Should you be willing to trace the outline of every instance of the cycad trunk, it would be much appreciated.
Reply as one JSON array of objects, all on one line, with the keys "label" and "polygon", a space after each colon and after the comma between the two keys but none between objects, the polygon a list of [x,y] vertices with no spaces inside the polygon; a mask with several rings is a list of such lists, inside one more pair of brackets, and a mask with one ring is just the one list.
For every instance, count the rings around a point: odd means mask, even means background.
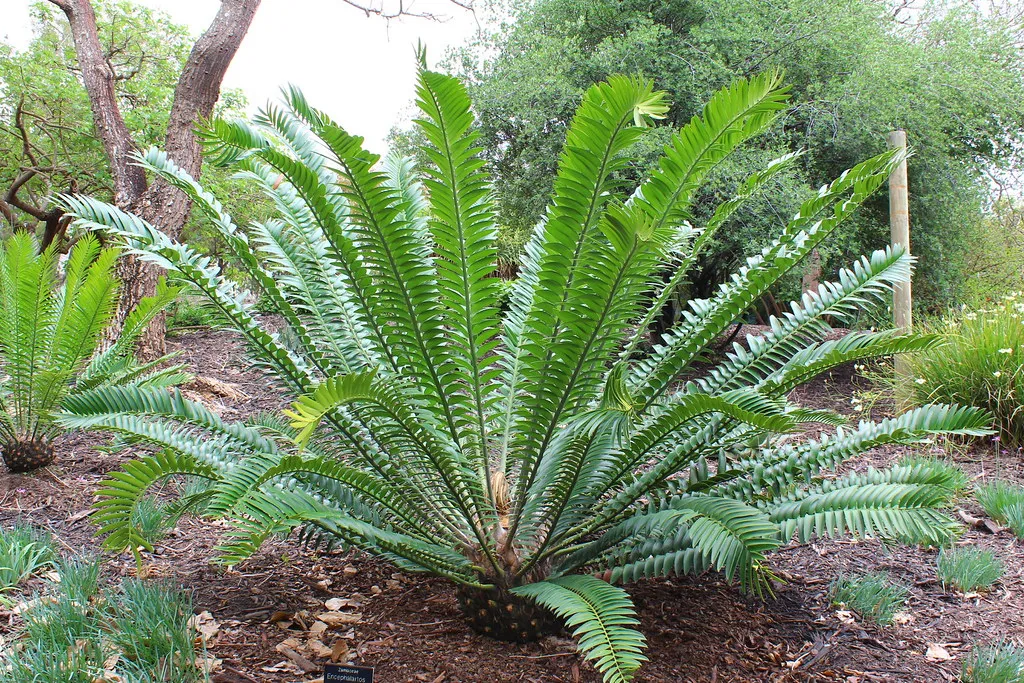
[{"label": "cycad trunk", "polygon": [[6,442],[0,445],[0,456],[8,470],[13,473],[24,473],[44,467],[52,463],[55,459],[55,450],[52,444],[44,437],[36,440],[12,441]]},{"label": "cycad trunk", "polygon": [[532,601],[515,595],[505,589],[496,587],[489,590],[461,586],[456,590],[459,604],[470,625],[477,633],[500,640],[516,642],[528,642],[537,640],[547,635],[558,633],[561,629],[561,624],[552,614]]}]

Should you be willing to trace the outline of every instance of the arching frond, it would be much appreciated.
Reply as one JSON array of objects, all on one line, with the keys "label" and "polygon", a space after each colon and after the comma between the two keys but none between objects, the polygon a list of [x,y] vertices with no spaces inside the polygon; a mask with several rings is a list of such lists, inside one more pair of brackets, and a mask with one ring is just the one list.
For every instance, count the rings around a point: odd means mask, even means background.
[{"label": "arching frond", "polygon": [[520,596],[527,597],[546,607],[566,621],[586,658],[592,661],[607,683],[619,683],[631,680],[634,671],[646,660],[642,653],[645,643],[644,635],[632,628],[639,624],[627,593],[591,576],[565,576],[517,588],[514,592]]}]

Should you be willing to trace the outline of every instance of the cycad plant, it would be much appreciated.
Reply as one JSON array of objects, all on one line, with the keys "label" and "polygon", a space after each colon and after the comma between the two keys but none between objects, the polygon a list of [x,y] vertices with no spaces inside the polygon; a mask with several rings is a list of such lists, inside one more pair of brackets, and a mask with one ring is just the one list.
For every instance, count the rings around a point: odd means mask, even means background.
[{"label": "cycad plant", "polygon": [[101,247],[95,236],[87,234],[78,241],[64,264],[62,284],[57,253],[52,247],[40,253],[34,237],[21,232],[0,245],[0,455],[10,472],[25,472],[48,465],[55,459],[54,439],[62,430],[54,418],[64,400],[82,391],[110,385],[168,386],[184,379],[179,368],[158,367],[162,361],[139,365],[133,357],[134,345],[150,321],[176,293],[163,285],[158,295],[146,300],[127,318],[123,334],[109,348],[96,352],[103,331],[113,315],[118,284],[114,271],[117,249]]},{"label": "cycad plant", "polygon": [[[250,123],[218,121],[205,133],[208,154],[261,186],[277,205],[277,219],[239,229],[218,202],[156,150],[140,162],[187,193],[219,229],[243,268],[288,323],[286,336],[266,332],[242,293],[204,257],[133,215],[89,198],[66,199],[82,225],[119,236],[133,249],[193,284],[248,341],[254,362],[298,398],[286,416],[231,424],[176,393],[110,387],[75,398],[66,425],[117,430],[156,445],[159,453],[127,466],[101,493],[99,518],[114,548],[142,543],[130,526],[131,510],[152,483],[179,474],[209,478],[206,513],[234,519],[235,531],[221,549],[228,564],[248,557],[267,536],[300,527],[306,539],[339,541],[384,558],[406,571],[433,573],[454,580],[467,618],[480,632],[502,639],[532,639],[564,620],[607,681],[626,681],[643,661],[644,637],[623,584],[639,578],[719,570],[754,591],[766,586],[765,554],[791,539],[844,533],[940,543],[956,533],[957,526],[938,510],[952,495],[944,473],[925,464],[825,478],[818,473],[879,444],[915,441],[937,433],[981,433],[989,419],[977,409],[929,405],[885,421],[843,429],[839,415],[789,405],[790,390],[839,363],[929,347],[935,338],[861,332],[825,342],[826,317],[842,319],[910,276],[910,257],[897,250],[879,251],[806,296],[764,333],[736,346],[709,371],[698,374],[693,365],[730,325],[882,183],[899,156],[889,152],[853,168],[808,200],[779,236],[708,300],[695,301],[662,346],[636,362],[637,339],[728,216],[795,161],[789,154],[756,174],[699,229],[686,221],[695,191],[726,155],[771,124],[786,105],[786,92],[774,72],[739,82],[715,95],[703,113],[676,134],[652,177],[631,194],[620,179],[632,160],[626,152],[667,105],[646,79],[614,77],[589,89],[572,123],[546,219],[533,234],[506,315],[499,314],[494,215],[466,91],[457,79],[422,70],[417,90],[426,163],[418,174],[410,161],[380,159],[294,90]],[[777,440],[807,421],[840,428],[814,441]],[[677,273],[666,285],[660,275],[667,265]]]}]

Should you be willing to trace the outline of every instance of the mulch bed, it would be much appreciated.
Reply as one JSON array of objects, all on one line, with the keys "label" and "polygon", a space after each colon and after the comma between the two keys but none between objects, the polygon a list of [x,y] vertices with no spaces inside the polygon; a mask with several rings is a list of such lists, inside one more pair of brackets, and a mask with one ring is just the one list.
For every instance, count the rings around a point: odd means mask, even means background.
[{"label": "mulch bed", "polygon": [[[971,528],[961,541],[992,549],[1003,558],[1008,571],[991,593],[970,598],[944,591],[934,576],[935,550],[884,546],[878,542],[824,541],[786,547],[771,558],[771,570],[781,578],[773,596],[763,600],[745,595],[717,575],[646,581],[630,586],[650,648],[637,681],[957,681],[962,660],[974,643],[1024,642],[1024,545],[1005,530],[995,534]],[[255,557],[231,571],[209,563],[223,525],[185,517],[146,559],[148,574],[177,582],[194,592],[196,609],[208,611],[220,630],[210,642],[210,654],[223,661],[212,679],[218,683],[315,681],[327,654],[310,650],[308,629],[322,612],[342,615],[341,622],[316,637],[320,647],[347,648],[354,663],[374,667],[380,683],[408,682],[600,681],[595,671],[577,655],[571,640],[555,636],[527,646],[497,642],[473,634],[464,624],[451,585],[437,579],[401,575],[382,562],[354,552],[315,552],[283,541],[269,541]],[[0,474],[0,524],[20,519],[51,529],[70,553],[98,546],[88,514],[99,480],[134,454],[103,452],[104,437],[76,434],[63,439],[58,464],[34,476]],[[258,374],[246,370],[237,338],[230,333],[202,330],[176,336],[169,344],[201,379],[188,389],[230,419],[281,407],[281,399]],[[828,585],[839,575],[884,569],[911,588],[905,623],[884,628],[840,618],[828,601]],[[800,389],[793,399],[808,407],[829,407],[854,416],[849,399],[862,381],[847,369]],[[1004,457],[988,444],[977,444],[958,453],[957,460],[973,478],[997,475],[1024,483],[1024,463]],[[848,465],[853,469],[885,466],[911,450],[888,447]],[[131,555],[105,556],[109,576],[134,575],[135,562]],[[936,663],[924,656],[930,643],[940,644],[953,659]],[[18,618],[0,614],[0,636],[9,634]],[[984,516],[972,499],[959,502],[969,515]],[[938,445],[918,449],[943,454]],[[875,405],[876,419],[888,408]]]}]

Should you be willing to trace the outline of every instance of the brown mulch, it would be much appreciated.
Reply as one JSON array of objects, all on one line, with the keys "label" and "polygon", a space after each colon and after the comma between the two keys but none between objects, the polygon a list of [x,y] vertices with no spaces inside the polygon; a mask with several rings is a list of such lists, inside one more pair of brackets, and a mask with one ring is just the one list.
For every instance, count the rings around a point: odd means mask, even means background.
[{"label": "brown mulch", "polygon": [[[771,558],[771,568],[780,579],[773,596],[763,600],[744,595],[717,575],[646,581],[630,586],[650,647],[637,681],[957,681],[962,659],[974,644],[1024,640],[1024,545],[1003,529],[997,533],[971,528],[961,541],[992,549],[1003,558],[1008,571],[992,592],[974,598],[943,591],[934,574],[935,550],[884,546],[877,542],[825,541],[786,547]],[[194,591],[196,610],[210,612],[220,631],[210,642],[210,654],[223,661],[212,680],[223,683],[312,681],[329,656],[309,650],[309,628],[325,611],[345,621],[317,636],[321,647],[347,649],[354,663],[374,667],[380,683],[408,682],[600,681],[598,674],[577,655],[570,639],[555,637],[524,645],[498,642],[475,635],[464,625],[451,585],[438,579],[398,574],[383,562],[353,552],[315,552],[287,542],[269,541],[255,557],[231,571],[209,563],[223,525],[185,517],[146,559],[148,575],[173,580]],[[105,453],[103,436],[72,435],[62,440],[59,463],[34,476],[0,474],[0,525],[20,519],[51,529],[70,553],[98,546],[87,514],[102,475],[134,456],[131,452]],[[231,333],[203,330],[180,335],[169,343],[198,377],[186,390],[230,419],[281,408],[281,399],[258,374],[245,369],[239,342]],[[860,622],[846,623],[828,602],[828,586],[838,575],[885,570],[911,588],[904,623],[883,628]],[[800,389],[793,398],[805,406],[830,408],[856,417],[849,402],[854,390],[868,386],[848,369]],[[960,450],[956,459],[973,478],[997,474],[1024,483],[1024,463],[1003,457],[987,443]],[[885,466],[911,450],[888,447],[848,465],[851,469]],[[105,557],[109,576],[133,575],[136,561],[127,554]],[[937,663],[924,657],[930,643],[940,644],[953,659]],[[970,498],[959,503],[970,516],[984,515]],[[0,622],[0,636],[8,635],[18,620],[10,616]],[[945,453],[940,446],[922,446],[919,450]],[[874,405],[876,419],[888,408]],[[325,601],[341,598],[330,610]]]}]

